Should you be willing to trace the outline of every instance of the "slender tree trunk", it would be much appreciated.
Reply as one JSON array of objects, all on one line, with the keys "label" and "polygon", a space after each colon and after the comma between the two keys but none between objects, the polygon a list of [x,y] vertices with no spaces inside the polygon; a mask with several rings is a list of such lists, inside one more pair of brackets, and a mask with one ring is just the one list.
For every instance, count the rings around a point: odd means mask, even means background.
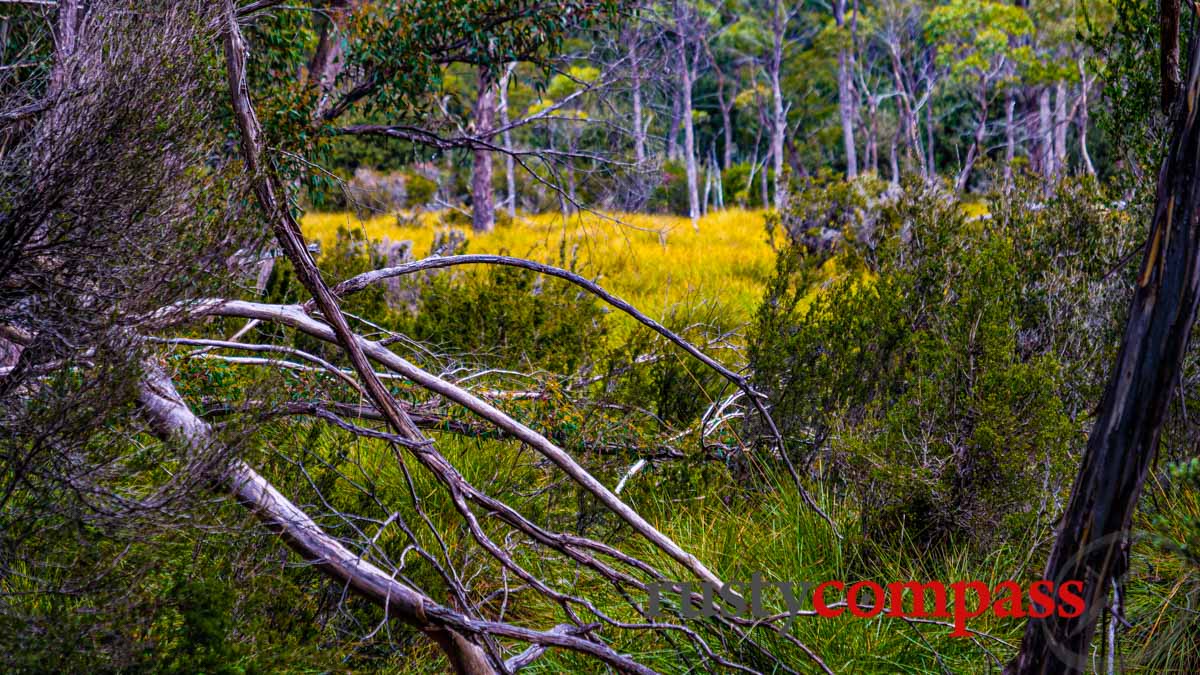
[{"label": "slender tree trunk", "polygon": [[1078,117],[1080,153],[1084,168],[1088,175],[1094,176],[1096,172],[1089,153],[1087,140],[1089,123],[1088,102],[1088,96],[1091,83],[1087,78],[1082,59],[1078,64],[1080,75],[1081,87],[1079,111]]},{"label": "slender tree trunk", "polygon": [[1053,147],[1053,135],[1050,91],[1049,87],[1041,87],[1038,98],[1038,152],[1041,174],[1048,178],[1054,176],[1057,172],[1054,162],[1055,158]]},{"label": "slender tree trunk", "polygon": [[719,106],[721,111],[722,119],[724,141],[723,146],[723,154],[721,166],[725,171],[732,167],[735,148],[735,143],[733,134],[732,115],[732,101],[727,105],[722,94]]},{"label": "slender tree trunk", "polygon": [[[1090,648],[1097,621],[1104,614],[1107,594],[1128,569],[1127,539],[1137,502],[1159,441],[1161,427],[1179,381],[1200,294],[1200,127],[1182,104],[1173,105],[1171,141],[1159,175],[1156,206],[1119,353],[1113,365],[1059,531],[1049,557],[1044,578],[1058,583],[1081,582],[1085,612],[1075,617],[1050,616],[1028,620],[1019,654],[1005,670],[1012,675],[1078,673],[1090,666]],[[1180,101],[1195,101],[1200,95],[1200,40],[1192,40],[1188,79]]]},{"label": "slender tree trunk", "polygon": [[978,102],[980,107],[980,115],[972,143],[962,169],[956,182],[956,187],[959,192],[965,191],[973,170],[973,166],[982,150],[988,115],[987,85],[981,82]]},{"label": "slender tree trunk", "polygon": [[1005,137],[1006,141],[1005,150],[1004,180],[1006,188],[1011,186],[1013,181],[1013,164],[1015,157],[1015,139],[1014,118],[1016,102],[1014,94],[1011,88],[1006,91],[1005,98]]},{"label": "slender tree trunk", "polygon": [[503,141],[506,152],[505,159],[506,182],[507,192],[506,200],[510,220],[515,220],[517,198],[515,178],[515,160],[512,154],[513,149],[511,131],[507,128],[510,122],[508,107],[508,88],[516,63],[508,63],[499,87],[499,110],[501,126],[505,129],[503,133]]},{"label": "slender tree trunk", "polygon": [[679,87],[672,87],[672,116],[670,125],[667,136],[667,158],[671,161],[679,161],[679,151],[678,136],[682,118],[682,103]]},{"label": "slender tree trunk", "polygon": [[786,133],[786,116],[780,79],[782,66],[783,44],[786,27],[785,9],[782,0],[775,0],[773,22],[773,40],[770,71],[772,89],[771,154],[774,172],[774,208],[782,213],[786,204],[786,187],[783,174],[784,158],[784,137]]},{"label": "slender tree trunk", "polygon": [[646,158],[645,146],[646,142],[645,129],[643,120],[642,79],[637,32],[631,31],[627,34],[628,48],[628,54],[631,66],[631,78],[633,117],[633,131],[635,158],[639,168],[645,164]]},{"label": "slender tree trunk", "polygon": [[[483,148],[475,148],[474,155],[472,177],[472,227],[475,232],[488,232],[494,229],[495,220],[494,193],[492,183],[493,171],[491,151]],[[493,129],[496,109],[496,94],[494,84],[489,77],[481,70],[478,81],[478,90],[474,118],[476,133],[483,134]]]},{"label": "slender tree trunk", "polygon": [[763,167],[760,173],[760,178],[761,200],[763,208],[766,208],[771,204],[769,191],[768,172],[766,168],[768,160],[774,153],[773,147],[768,150],[768,158],[764,158],[764,162]]},{"label": "slender tree trunk", "polygon": [[1159,0],[1160,18],[1160,79],[1161,85],[1160,103],[1163,114],[1169,114],[1172,105],[1178,97],[1181,84],[1179,65],[1180,0]]},{"label": "slender tree trunk", "polygon": [[925,106],[926,110],[926,135],[927,139],[926,154],[928,163],[927,176],[931,180],[937,176],[936,169],[936,152],[934,128],[933,106],[932,93],[930,95]]},{"label": "slender tree trunk", "polygon": [[698,221],[700,212],[694,130],[692,102],[693,74],[692,65],[688,56],[688,42],[683,36],[685,29],[681,13],[680,38],[678,46],[680,52],[681,78],[682,87],[681,94],[683,114],[685,166],[689,204],[689,214],[693,227],[698,229]]},{"label": "slender tree trunk", "polygon": [[[854,178],[858,172],[858,166],[854,135],[854,123],[855,111],[854,88],[852,80],[852,53],[843,47],[838,51],[838,89],[839,111],[845,157],[847,178]],[[845,25],[845,0],[834,0],[834,16],[836,25],[840,28]]]},{"label": "slender tree trunk", "polygon": [[893,45],[890,49],[893,80],[898,94],[899,127],[904,136],[906,144],[913,162],[922,176],[926,176],[927,166],[918,128],[919,122],[919,111],[915,109],[913,88],[908,83],[904,77],[899,49]]},{"label": "slender tree trunk", "polygon": [[1067,134],[1069,122],[1067,112],[1068,108],[1067,104],[1068,88],[1065,81],[1059,80],[1056,85],[1054,121],[1054,142],[1055,166],[1056,174],[1065,175],[1067,171]]},{"label": "slender tree trunk", "polygon": [[866,167],[869,172],[878,173],[878,106],[877,99],[873,96],[867,96],[868,105],[867,114],[865,156],[866,154]]},{"label": "slender tree trunk", "polygon": [[61,0],[57,5],[57,14],[54,31],[54,64],[51,71],[48,97],[52,99],[59,95],[66,83],[66,63],[69,57],[75,53],[77,46],[81,15],[85,12],[80,8],[81,0]]}]

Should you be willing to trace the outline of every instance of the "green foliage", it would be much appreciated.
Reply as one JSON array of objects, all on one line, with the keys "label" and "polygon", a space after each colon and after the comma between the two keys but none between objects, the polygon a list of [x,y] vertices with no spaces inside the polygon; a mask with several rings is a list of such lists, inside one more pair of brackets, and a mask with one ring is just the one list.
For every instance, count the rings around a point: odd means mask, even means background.
[{"label": "green foliage", "polygon": [[[1096,113],[1097,121],[1117,157],[1125,160],[1126,167],[1117,167],[1130,185],[1140,184],[1140,176],[1155,176],[1166,145],[1167,133],[1166,116],[1160,112],[1159,43],[1158,4],[1148,0],[1112,0],[1111,4],[1100,4],[1099,8],[1104,14],[1098,17],[1088,17],[1087,44],[1100,55],[1092,61],[1092,67],[1100,74],[1104,94],[1110,105],[1098,106]],[[1187,45],[1190,22],[1183,21],[1181,44]],[[1146,199],[1153,197],[1152,183],[1135,197]]]},{"label": "green foliage", "polygon": [[[1069,476],[1068,452],[1082,449],[1082,400],[1094,400],[1099,377],[1092,359],[1114,341],[1116,322],[1111,311],[1096,313],[1099,282],[1128,239],[1121,216],[1105,209],[1102,195],[1087,185],[1074,185],[1033,209],[1041,194],[1031,189],[993,198],[990,219],[967,219],[960,204],[940,190],[913,187],[892,202],[877,204],[881,219],[872,238],[854,237],[831,250],[813,251],[801,230],[780,253],[776,277],[769,286],[751,338],[750,360],[760,384],[771,393],[776,418],[798,457],[820,456],[830,477],[840,479],[862,505],[864,533],[883,543],[902,535],[925,547],[966,540],[982,544],[1020,532],[1042,516],[1044,491],[1055,492]],[[836,274],[823,294],[807,296],[816,270],[831,255]],[[829,221],[847,213],[845,200],[834,195]],[[1085,332],[1075,320],[1090,315],[1094,326]],[[1046,222],[1073,222],[1070,228],[1045,227]]]},{"label": "green foliage", "polygon": [[953,0],[948,4],[936,6],[930,14],[925,26],[926,37],[931,44],[938,45],[937,63],[959,77],[971,76],[982,79],[992,72],[997,71],[1010,61],[1019,66],[1031,64],[1035,57],[1030,46],[1016,46],[1017,42],[1033,33],[1034,26],[1025,10],[1019,6],[986,0]]},{"label": "green foliage", "polygon": [[[571,373],[590,359],[602,341],[606,331],[602,311],[592,295],[563,280],[542,277],[529,271],[510,267],[487,266],[480,269],[443,272],[425,276],[416,285],[416,310],[404,324],[403,332],[454,358],[500,367],[542,368],[555,373]],[[560,261],[570,268],[575,268],[575,260]]]},{"label": "green foliage", "polygon": [[769,199],[774,184],[773,177],[775,172],[771,168],[764,166],[757,167],[752,178],[751,173],[754,168],[749,163],[742,162],[733,165],[721,173],[722,188],[727,204],[735,204],[744,208],[764,208],[762,197],[761,180],[761,172],[766,172]]}]

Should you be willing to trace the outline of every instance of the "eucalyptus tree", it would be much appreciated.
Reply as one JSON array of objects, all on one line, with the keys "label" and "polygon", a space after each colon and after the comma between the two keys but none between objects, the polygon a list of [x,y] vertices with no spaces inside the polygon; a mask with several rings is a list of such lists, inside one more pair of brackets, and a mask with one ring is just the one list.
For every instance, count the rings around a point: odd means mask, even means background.
[{"label": "eucalyptus tree", "polygon": [[930,14],[925,27],[929,40],[939,46],[937,58],[940,66],[949,73],[949,81],[961,84],[971,92],[978,108],[973,137],[956,182],[959,191],[966,189],[975,163],[984,151],[992,99],[997,88],[1012,86],[1017,69],[1027,66],[1034,58],[1029,46],[1013,46],[1022,38],[1032,34],[1034,27],[1027,13],[1021,8],[988,0],[954,0],[948,4],[937,7]]}]

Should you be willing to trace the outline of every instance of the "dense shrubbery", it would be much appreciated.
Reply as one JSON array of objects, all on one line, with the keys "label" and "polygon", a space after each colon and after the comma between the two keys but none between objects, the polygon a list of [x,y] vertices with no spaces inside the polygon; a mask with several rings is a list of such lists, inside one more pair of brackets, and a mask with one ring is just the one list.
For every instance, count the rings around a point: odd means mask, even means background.
[{"label": "dense shrubbery", "polygon": [[[1128,215],[1110,208],[1102,191],[1087,183],[1067,183],[1051,198],[1027,186],[988,198],[988,214],[972,218],[953,195],[940,189],[915,186],[888,194],[862,181],[832,190],[808,191],[781,223],[789,236],[755,325],[749,358],[760,384],[771,392],[775,414],[797,457],[815,461],[860,500],[864,534],[883,542],[902,537],[929,547],[963,539],[984,543],[1033,524],[1037,517],[1056,512],[1074,455],[1084,446],[1087,406],[1097,400],[1104,365],[1111,361],[1126,278],[1109,272],[1132,246]],[[820,265],[836,271],[822,294],[809,295]]]}]

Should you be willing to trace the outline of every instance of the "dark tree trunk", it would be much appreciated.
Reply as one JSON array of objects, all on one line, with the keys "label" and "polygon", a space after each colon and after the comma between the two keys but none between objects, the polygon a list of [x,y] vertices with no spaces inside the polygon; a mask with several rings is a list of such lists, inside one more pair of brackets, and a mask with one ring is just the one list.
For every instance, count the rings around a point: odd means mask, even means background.
[{"label": "dark tree trunk", "polygon": [[[1156,208],[1120,351],[1111,373],[1060,530],[1048,561],[1045,578],[1057,582],[1082,581],[1086,609],[1079,617],[1032,619],[1027,624],[1020,652],[1005,672],[1016,674],[1075,673],[1087,667],[1090,643],[1110,589],[1127,569],[1125,537],[1158,442],[1161,427],[1180,373],[1200,294],[1200,133],[1195,119],[1179,104],[1174,106],[1170,147],[1160,174]],[[1183,100],[1194,101],[1200,92],[1200,73],[1190,70]],[[1189,62],[1196,64],[1198,41],[1193,41]]]}]

